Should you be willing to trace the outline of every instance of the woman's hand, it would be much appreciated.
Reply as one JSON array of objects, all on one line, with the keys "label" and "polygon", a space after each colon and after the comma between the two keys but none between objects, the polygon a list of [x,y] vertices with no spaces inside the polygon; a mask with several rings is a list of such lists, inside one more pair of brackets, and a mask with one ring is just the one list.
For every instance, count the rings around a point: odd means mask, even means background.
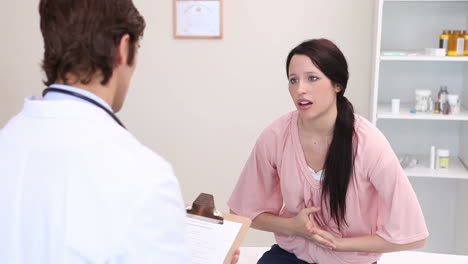
[{"label": "woman's hand", "polygon": [[236,264],[238,262],[240,255],[240,249],[237,249],[234,254],[231,261],[231,264]]},{"label": "woman's hand", "polygon": [[328,241],[332,244],[334,245],[334,247],[330,247],[334,250],[340,251],[342,249],[341,246],[342,242],[341,244],[342,239],[336,237],[329,232],[324,230],[318,226],[311,228],[310,231],[311,233],[324,239]]},{"label": "woman's hand", "polygon": [[311,232],[331,241],[337,246],[333,249],[337,251],[350,252],[382,253],[416,249],[425,246],[426,239],[419,240],[414,242],[403,244],[395,244],[387,241],[377,235],[371,235],[355,237],[341,238],[334,237],[331,233],[319,228],[314,228]]},{"label": "woman's hand", "polygon": [[333,249],[337,247],[331,240],[324,237],[318,234],[313,232],[314,230],[321,229],[315,221],[313,215],[321,209],[319,207],[315,207],[310,204],[309,206],[302,209],[295,217],[291,218],[291,223],[292,235],[299,236],[307,239],[312,241],[318,245],[322,247],[331,248]]}]

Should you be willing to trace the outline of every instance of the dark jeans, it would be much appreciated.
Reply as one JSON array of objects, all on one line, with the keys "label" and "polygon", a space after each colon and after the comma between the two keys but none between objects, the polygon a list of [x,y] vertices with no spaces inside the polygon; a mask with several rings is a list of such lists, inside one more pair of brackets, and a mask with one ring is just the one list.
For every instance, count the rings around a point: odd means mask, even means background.
[{"label": "dark jeans", "polygon": [[[274,245],[273,245],[269,251],[265,252],[258,262],[256,263],[259,264],[317,264],[315,263],[308,263],[302,260],[297,258],[294,254],[287,251],[283,249],[276,244]],[[377,264],[377,262],[372,263]]]}]

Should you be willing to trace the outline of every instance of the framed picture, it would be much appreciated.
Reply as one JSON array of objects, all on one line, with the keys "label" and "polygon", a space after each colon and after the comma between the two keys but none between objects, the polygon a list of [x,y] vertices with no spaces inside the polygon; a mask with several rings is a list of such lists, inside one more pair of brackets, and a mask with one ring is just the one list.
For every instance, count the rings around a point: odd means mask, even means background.
[{"label": "framed picture", "polygon": [[177,38],[223,38],[223,0],[174,0],[174,36]]}]

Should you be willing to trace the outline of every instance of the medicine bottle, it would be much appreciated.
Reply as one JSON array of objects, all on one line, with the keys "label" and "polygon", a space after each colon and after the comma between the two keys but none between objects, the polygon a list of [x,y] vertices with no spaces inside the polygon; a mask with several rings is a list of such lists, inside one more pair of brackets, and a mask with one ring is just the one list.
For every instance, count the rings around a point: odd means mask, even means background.
[{"label": "medicine bottle", "polygon": [[437,152],[438,168],[445,169],[449,168],[449,154],[450,154],[448,149],[438,149]]},{"label": "medicine bottle", "polygon": [[439,48],[441,48],[445,49],[446,56],[447,54],[448,46],[449,34],[449,30],[443,30],[442,34],[440,36],[439,44]]},{"label": "medicine bottle", "polygon": [[464,56],[468,56],[468,30],[465,30],[464,33]]},{"label": "medicine bottle", "polygon": [[415,110],[419,112],[427,112],[429,109],[429,99],[431,96],[431,91],[429,90],[415,90]]},{"label": "medicine bottle", "polygon": [[437,96],[438,101],[440,104],[440,112],[443,113],[444,107],[443,109],[445,102],[446,104],[448,92],[447,86],[441,86],[439,91],[438,94],[438,98]]},{"label": "medicine bottle", "polygon": [[465,39],[460,30],[454,30],[452,35],[449,36],[448,52],[446,53],[450,56],[463,56],[464,54],[464,45]]},{"label": "medicine bottle", "polygon": [[441,111],[440,102],[436,101],[434,104],[434,113],[438,114],[442,112]]}]

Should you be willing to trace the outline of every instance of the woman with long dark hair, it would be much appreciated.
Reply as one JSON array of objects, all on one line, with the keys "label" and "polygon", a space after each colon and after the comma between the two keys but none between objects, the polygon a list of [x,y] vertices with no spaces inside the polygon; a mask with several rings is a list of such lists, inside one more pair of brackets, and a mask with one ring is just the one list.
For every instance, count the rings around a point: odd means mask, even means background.
[{"label": "woman with long dark hair", "polygon": [[354,113],[353,106],[344,95],[349,75],[345,57],[335,44],[325,39],[314,39],[302,43],[291,51],[287,57],[286,70],[289,83],[289,91],[297,110],[285,115],[266,128],[259,137],[228,203],[232,212],[252,218],[252,227],[262,230],[274,232],[277,243],[257,262],[263,264],[282,263],[317,263],[321,264],[340,263],[372,263],[378,260],[381,253],[419,248],[424,246],[428,233],[418,200],[394,153],[386,139],[378,129],[362,117]]}]

